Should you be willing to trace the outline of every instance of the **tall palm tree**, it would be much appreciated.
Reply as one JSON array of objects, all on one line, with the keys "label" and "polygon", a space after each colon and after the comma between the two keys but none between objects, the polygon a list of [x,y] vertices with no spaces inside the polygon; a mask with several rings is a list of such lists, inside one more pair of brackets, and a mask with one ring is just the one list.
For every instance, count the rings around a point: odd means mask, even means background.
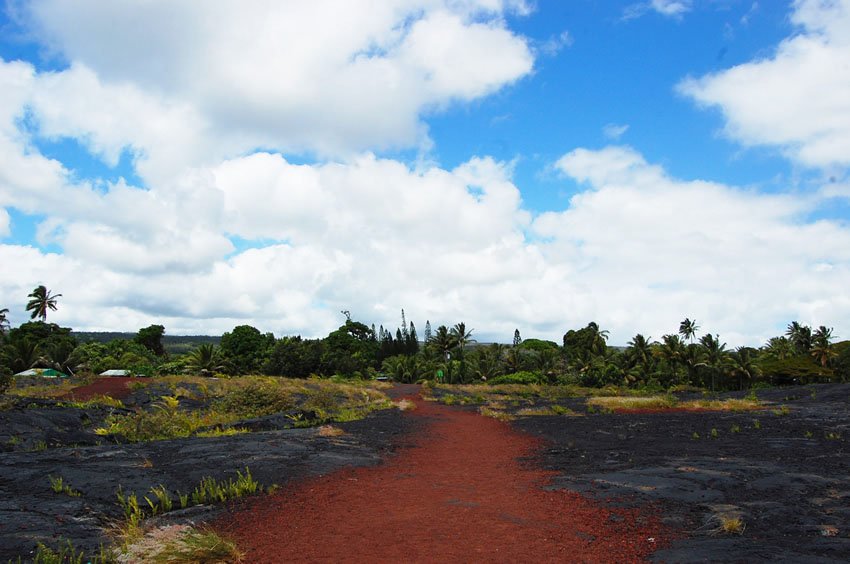
[{"label": "tall palm tree", "polygon": [[739,380],[739,389],[743,389],[745,379],[751,383],[754,379],[762,374],[761,368],[757,363],[753,354],[753,349],[746,347],[740,347],[730,355],[729,364],[730,372],[733,376],[737,376]]},{"label": "tall palm tree", "polygon": [[710,370],[712,378],[712,391],[714,391],[716,386],[716,376],[722,373],[728,364],[729,353],[726,349],[726,344],[719,341],[719,336],[714,336],[709,333],[700,338],[700,343],[704,349],[705,357],[703,365]]},{"label": "tall palm tree", "polygon": [[689,342],[693,342],[697,331],[698,331],[699,327],[696,323],[696,320],[692,320],[686,317],[680,324],[679,329],[679,333],[683,338],[688,340]]},{"label": "tall palm tree", "polygon": [[472,330],[468,331],[466,329],[465,322],[459,322],[451,329],[450,333],[454,338],[459,350],[460,364],[460,379],[462,383],[466,378],[466,371],[464,350],[466,345],[476,340],[472,338]]},{"label": "tall palm tree", "polygon": [[643,364],[648,364],[651,356],[651,348],[650,341],[651,337],[647,338],[640,334],[636,334],[628,344],[628,349],[637,362]]},{"label": "tall palm tree", "polygon": [[679,367],[682,363],[682,358],[685,345],[678,335],[669,334],[662,337],[662,343],[655,351],[657,355],[665,361],[670,370],[672,382],[679,382]]},{"label": "tall palm tree", "polygon": [[443,366],[446,370],[445,378],[447,382],[451,383],[453,379],[451,357],[451,352],[457,345],[457,341],[444,324],[437,328],[428,344],[427,348],[436,352],[438,357],[437,362],[437,366]]},{"label": "tall palm tree", "polygon": [[466,329],[465,322],[459,322],[449,331],[455,340],[457,345],[461,351],[461,355],[462,357],[462,352],[465,346],[476,341],[472,337],[472,330],[468,331]]},{"label": "tall palm tree", "polygon": [[453,334],[451,334],[445,325],[440,325],[429,341],[428,344],[439,353],[440,353],[443,359],[447,359],[449,352],[457,346],[457,342]]},{"label": "tall palm tree", "polygon": [[686,346],[683,351],[681,357],[682,363],[685,367],[687,372],[688,383],[692,385],[698,385],[698,370],[700,366],[703,366],[704,356],[703,348],[697,344],[691,343]]},{"label": "tall palm tree", "polygon": [[595,355],[602,354],[605,350],[605,345],[609,335],[609,331],[605,330],[601,330],[596,322],[590,322],[587,327],[590,331],[591,334],[590,343],[591,352]]},{"label": "tall palm tree", "polygon": [[812,346],[810,352],[816,361],[820,363],[822,367],[826,367],[830,359],[838,355],[831,346],[832,334],[833,329],[821,325],[814,333],[812,337]]},{"label": "tall palm tree", "polygon": [[646,380],[649,378],[653,363],[652,346],[650,341],[651,337],[647,338],[641,334],[637,334],[628,344],[626,352],[631,361],[632,367],[637,370],[641,379]]},{"label": "tall palm tree", "polygon": [[57,306],[56,299],[63,294],[51,294],[44,285],[39,285],[28,296],[30,300],[27,304],[25,310],[31,312],[31,319],[40,318],[42,322],[46,321],[47,314],[48,310],[57,311]]},{"label": "tall palm tree", "polygon": [[787,326],[786,335],[794,346],[798,354],[806,354],[811,350],[813,343],[813,338],[811,328],[805,325],[802,325],[796,321],[793,321]]}]

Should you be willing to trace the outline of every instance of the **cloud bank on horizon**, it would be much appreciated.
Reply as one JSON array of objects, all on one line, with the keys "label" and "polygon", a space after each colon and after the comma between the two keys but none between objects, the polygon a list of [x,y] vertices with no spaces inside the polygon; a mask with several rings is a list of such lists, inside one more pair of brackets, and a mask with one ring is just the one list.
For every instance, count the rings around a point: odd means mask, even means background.
[{"label": "cloud bank on horizon", "polygon": [[[362,321],[396,327],[401,307],[418,326],[466,322],[480,340],[509,340],[517,327],[525,337],[554,338],[594,320],[611,332],[611,343],[625,343],[637,332],[659,338],[688,316],[733,345],[759,345],[792,320],[835,327],[839,337],[850,337],[850,177],[850,1],[799,0],[777,7],[739,0],[720,12],[713,3],[668,0],[613,6],[604,14],[590,3],[567,9],[515,0],[424,0],[194,3],[39,0],[6,3],[0,43],[0,294],[13,322],[21,322],[27,293],[39,283],[64,294],[54,320],[81,330],[130,330],[160,322],[169,333],[221,333],[243,322],[282,335],[322,336],[340,324],[343,309]],[[717,35],[737,48],[735,60],[703,63],[678,55],[667,73],[664,58],[650,61],[660,71],[636,79],[617,106],[600,102],[608,76],[627,75],[634,62],[609,58],[592,41],[643,41],[643,33],[680,35],[686,25],[709,31],[717,24]],[[712,161],[700,177],[684,175],[684,146]],[[487,139],[509,139],[511,149],[487,151]],[[756,31],[759,16],[776,23],[769,34]],[[668,107],[694,122],[664,121]],[[740,168],[756,169],[759,178],[734,176]],[[584,138],[583,123],[595,124],[596,136]],[[562,79],[579,69],[588,82]],[[652,93],[657,109],[639,97],[648,88]],[[598,26],[582,35],[578,18]]]}]

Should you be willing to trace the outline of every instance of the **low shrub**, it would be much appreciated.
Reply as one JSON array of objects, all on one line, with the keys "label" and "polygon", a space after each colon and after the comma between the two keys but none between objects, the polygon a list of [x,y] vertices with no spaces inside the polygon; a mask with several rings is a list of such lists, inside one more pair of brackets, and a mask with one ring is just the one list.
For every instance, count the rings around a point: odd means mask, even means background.
[{"label": "low shrub", "polygon": [[534,384],[547,384],[548,380],[545,375],[538,372],[524,371],[520,371],[495,377],[488,381],[488,385],[517,384],[523,385]]},{"label": "low shrub", "polygon": [[666,409],[674,407],[676,403],[674,396],[667,396],[633,397],[618,397],[614,396],[604,397],[592,397],[587,400],[587,405],[608,410],[629,409]]},{"label": "low shrub", "polygon": [[154,404],[154,408],[149,411],[139,409],[131,415],[110,415],[105,421],[105,426],[94,430],[98,435],[120,435],[130,442],[140,442],[190,437],[198,430],[236,421],[236,417],[227,413],[205,412],[190,412],[178,410],[179,403],[177,399],[172,396],[163,396],[161,401]]},{"label": "low shrub", "polygon": [[715,514],[710,521],[710,522],[716,525],[708,531],[710,535],[729,534],[742,535],[746,528],[745,522],[741,516],[736,514]]},{"label": "low shrub", "polygon": [[733,412],[758,410],[764,407],[758,400],[748,399],[736,399],[732,398],[724,400],[697,400],[682,402],[678,406],[687,409],[699,409],[715,411],[729,411]]},{"label": "low shrub", "polygon": [[[213,437],[241,433],[243,429],[223,430],[226,426],[243,419],[265,416],[297,409],[316,412],[317,417],[294,420],[296,426],[312,426],[331,421],[349,421],[363,418],[374,410],[392,408],[392,404],[386,395],[364,383],[336,383],[325,380],[295,380],[269,377],[243,377],[220,381],[190,377],[169,376],[156,379],[174,393],[169,396],[163,396],[148,410],[139,409],[128,415],[112,414],[106,420],[104,426],[94,432],[103,435],[118,435],[131,442],[184,438],[192,436]],[[180,397],[209,403],[206,409],[191,411],[181,408]]]},{"label": "low shrub", "polygon": [[215,403],[214,408],[224,412],[238,415],[245,418],[259,417],[291,409],[295,406],[295,401],[290,391],[274,384],[257,381],[242,387],[236,387],[228,391]]}]

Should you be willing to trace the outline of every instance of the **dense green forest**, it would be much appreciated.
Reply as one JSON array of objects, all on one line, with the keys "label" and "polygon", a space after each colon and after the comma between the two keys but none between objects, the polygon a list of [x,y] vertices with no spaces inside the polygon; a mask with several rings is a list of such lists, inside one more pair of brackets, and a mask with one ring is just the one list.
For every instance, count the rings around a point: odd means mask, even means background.
[{"label": "dense green forest", "polygon": [[[201,335],[170,335],[164,334],[162,337],[162,345],[166,352],[171,355],[187,353],[202,344],[206,344],[219,345],[221,336]],[[104,344],[117,340],[134,340],[136,333],[118,332],[92,332],[72,331],[71,335],[80,343],[96,342]]]},{"label": "dense green forest", "polygon": [[108,369],[124,369],[140,375],[180,374],[221,375],[258,374],[302,378],[313,375],[372,378],[383,375],[404,383],[434,378],[449,383],[489,382],[496,383],[607,385],[664,388],[691,386],[715,390],[748,388],[752,386],[850,380],[850,341],[833,343],[832,329],[824,326],[814,328],[791,321],[784,335],[773,337],[761,347],[728,348],[719,335],[701,331],[696,321],[687,318],[658,340],[637,333],[625,348],[607,346],[608,332],[592,321],[584,327],[566,330],[561,343],[537,339],[522,339],[518,328],[511,344],[478,344],[464,322],[433,328],[427,320],[421,338],[402,310],[400,326],[394,331],[352,320],[347,311],[345,323],[322,339],[306,339],[299,336],[276,337],[248,325],[238,326],[220,336],[168,337],[162,324],[142,328],[136,333],[79,333],[46,321],[48,312],[56,309],[58,294],[51,294],[41,285],[32,292],[26,309],[33,319],[12,329],[6,320],[7,309],[0,310],[0,375],[8,376],[32,367],[51,368],[70,374],[97,374]]}]

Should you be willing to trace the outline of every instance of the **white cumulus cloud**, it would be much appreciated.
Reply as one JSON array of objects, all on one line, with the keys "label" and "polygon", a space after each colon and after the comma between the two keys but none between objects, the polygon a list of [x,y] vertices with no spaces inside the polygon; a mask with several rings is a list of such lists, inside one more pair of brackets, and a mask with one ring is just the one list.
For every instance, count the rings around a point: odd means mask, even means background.
[{"label": "white cumulus cloud", "polygon": [[[30,63],[0,60],[0,238],[14,231],[8,208],[37,218],[37,242],[62,254],[23,245],[0,244],[0,290],[14,322],[21,321],[27,293],[39,283],[64,294],[54,320],[80,329],[133,330],[156,321],[173,333],[220,333],[245,322],[274,333],[320,336],[339,325],[343,308],[363,320],[395,327],[402,306],[417,324],[467,322],[478,338],[508,340],[516,327],[525,335],[559,339],[565,330],[596,320],[611,331],[612,342],[624,343],[639,331],[659,338],[687,315],[733,344],[758,344],[790,320],[837,326],[850,315],[850,230],[840,222],[808,219],[825,200],[847,193],[843,179],[810,196],[766,194],[702,180],[678,180],[631,148],[575,149],[556,161],[566,183],[582,185],[563,210],[535,216],[525,207],[510,164],[473,154],[458,166],[414,165],[380,155],[381,148],[427,144],[426,116],[449,106],[482,98],[529,75],[535,63],[530,41],[507,28],[507,15],[528,13],[529,5],[519,0],[429,0],[278,2],[109,2],[41,0],[26,5],[24,26],[69,64],[60,71],[40,72]],[[845,3],[796,2],[794,20],[804,32],[782,44],[774,57],[683,84],[682,89],[706,104],[722,105],[731,131],[747,143],[779,145],[802,163],[846,163],[843,74],[823,70],[843,60]],[[111,167],[129,150],[141,182],[79,178],[72,161],[61,162],[39,153],[40,141],[73,139]],[[790,63],[806,65],[819,90],[794,84],[770,98],[768,86],[785,87]],[[675,18],[691,7],[690,2],[653,2],[642,6]],[[787,109],[797,96],[814,99],[808,110]],[[609,123],[605,135],[617,140],[628,126]],[[738,85],[759,100],[751,113]],[[291,156],[299,150],[312,153],[315,162]]]},{"label": "white cumulus cloud", "polygon": [[[768,194],[705,181],[675,179],[631,148],[614,146],[599,150],[577,149],[563,156],[555,165],[565,176],[585,186],[563,211],[533,216],[525,210],[509,165],[478,156],[451,170],[433,166],[422,170],[366,153],[348,163],[293,164],[278,154],[260,153],[231,159],[183,178],[180,190],[152,190],[130,195],[131,187],[115,187],[107,193],[68,192],[69,197],[85,198],[95,209],[126,197],[138,208],[171,194],[173,201],[120,232],[102,217],[79,210],[62,218],[64,256],[25,247],[0,244],[0,260],[17,268],[0,272],[0,293],[11,298],[8,307],[19,316],[27,293],[39,282],[65,294],[56,320],[80,328],[132,330],[157,321],[173,333],[217,333],[246,322],[277,334],[323,335],[341,322],[340,310],[349,310],[359,319],[395,327],[402,306],[417,324],[467,322],[479,338],[507,340],[517,327],[524,335],[559,339],[564,331],[595,320],[611,331],[612,342],[623,344],[638,332],[655,337],[675,330],[683,316],[697,318],[705,329],[720,333],[729,344],[759,344],[791,320],[838,326],[850,313],[850,230],[838,222],[806,220],[819,199]],[[204,251],[205,239],[227,234],[258,242],[256,249]],[[174,209],[195,210],[189,221],[203,231],[156,229],[159,213],[168,227]],[[174,262],[166,268],[152,268],[156,259]]]},{"label": "white cumulus cloud", "polygon": [[777,147],[794,161],[808,167],[824,168],[834,166],[847,167],[850,163],[850,39],[850,0],[796,0],[791,18],[799,31],[779,44],[773,55],[706,76],[684,80],[678,87],[679,91],[705,107],[718,107],[722,112],[726,123],[725,134],[747,146],[763,145]]},{"label": "white cumulus cloud", "polygon": [[647,2],[642,2],[629,5],[625,8],[622,16],[624,20],[629,20],[638,18],[649,12],[654,12],[663,16],[673,18],[680,18],[686,13],[692,10],[692,0],[650,0]]},{"label": "white cumulus cloud", "polygon": [[35,109],[46,135],[69,135],[85,139],[93,150],[112,163],[126,146],[145,157],[141,172],[158,180],[175,171],[175,159],[196,164],[206,155],[206,162],[263,147],[289,152],[307,151],[325,155],[349,155],[365,149],[412,146],[428,141],[422,115],[455,102],[469,101],[493,92],[527,75],[533,68],[533,55],[527,40],[507,29],[503,16],[509,12],[525,13],[529,8],[522,2],[494,0],[430,0],[275,2],[260,0],[175,3],[165,0],[109,4],[97,1],[39,0],[24,8],[23,23],[58,55],[72,62],[71,69],[43,79]]},{"label": "white cumulus cloud", "polygon": [[679,16],[693,9],[691,0],[651,0],[650,7],[657,12],[666,16]]},{"label": "white cumulus cloud", "polygon": [[[760,344],[756,336],[767,337],[766,329],[798,317],[813,323],[819,320],[828,325],[839,325],[850,313],[850,296],[844,288],[850,279],[850,231],[840,223],[827,221],[806,222],[804,218],[811,212],[816,201],[800,197],[764,194],[706,181],[684,181],[672,178],[660,167],[647,163],[639,153],[626,147],[611,147],[597,151],[578,149],[565,155],[557,164],[563,173],[591,188],[574,196],[567,210],[543,214],[534,221],[534,232],[549,241],[546,250],[547,261],[571,267],[579,295],[585,297],[588,316],[595,313],[602,324],[613,328],[620,342],[639,330],[656,337],[675,330],[675,322],[687,315],[699,319],[706,330],[718,331],[732,342]],[[834,267],[825,273],[820,265],[827,263]]]}]

